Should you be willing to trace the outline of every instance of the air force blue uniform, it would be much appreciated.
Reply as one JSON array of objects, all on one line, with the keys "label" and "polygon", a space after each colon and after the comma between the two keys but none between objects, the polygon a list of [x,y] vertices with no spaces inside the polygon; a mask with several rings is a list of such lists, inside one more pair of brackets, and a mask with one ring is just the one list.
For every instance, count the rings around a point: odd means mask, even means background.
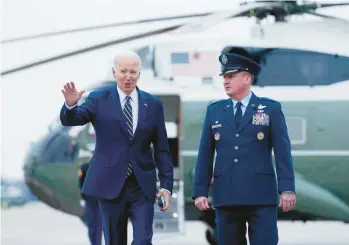
[{"label": "air force blue uniform", "polygon": [[[212,205],[216,208],[217,231],[219,245],[236,245],[247,244],[246,237],[246,222],[249,222],[249,237],[251,245],[274,245],[278,244],[277,219],[277,206],[279,202],[279,193],[286,191],[295,192],[295,183],[294,172],[291,154],[291,146],[283,113],[279,102],[266,98],[257,97],[254,93],[250,92],[248,96],[239,102],[231,99],[217,101],[208,106],[203,127],[195,173],[193,192],[193,198],[201,196],[208,197],[211,178],[214,177],[214,182],[212,186]],[[243,71],[256,75],[259,71],[259,65],[244,57],[232,54],[222,54],[219,59],[223,66],[221,75]],[[272,163],[272,150],[274,150],[276,162],[276,175]],[[213,162],[215,151],[216,155],[215,165]]]},{"label": "air force blue uniform", "polygon": [[[162,102],[157,98],[137,88],[131,95],[127,97],[115,84],[115,87],[91,92],[83,104],[70,109],[64,104],[61,110],[60,117],[63,126],[70,126],[83,125],[91,122],[96,132],[96,146],[82,190],[83,194],[98,198],[102,216],[103,231],[106,245],[116,245],[125,244],[127,234],[125,229],[129,215],[133,226],[134,245],[150,245],[153,233],[152,227],[154,214],[154,204],[156,196],[156,166],[159,170],[160,187],[172,192],[173,182],[173,168],[171,155],[169,149]],[[137,107],[138,116],[129,118],[126,114],[135,113]],[[138,118],[138,123],[133,123],[133,127],[129,128],[135,118]],[[132,174],[129,175],[129,163],[132,167]],[[151,143],[153,144],[154,154],[151,149]],[[131,110],[129,103],[138,100],[131,104]]]}]

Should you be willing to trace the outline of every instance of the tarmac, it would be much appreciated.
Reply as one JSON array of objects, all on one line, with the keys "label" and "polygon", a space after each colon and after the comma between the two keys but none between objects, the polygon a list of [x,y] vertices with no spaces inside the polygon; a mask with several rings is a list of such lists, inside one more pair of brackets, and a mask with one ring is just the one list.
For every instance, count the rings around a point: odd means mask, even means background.
[{"label": "tarmac", "polygon": [[[88,245],[87,230],[83,223],[78,218],[53,209],[42,203],[38,202],[34,202],[21,207],[15,207],[1,210],[1,245]],[[321,221],[302,223],[304,222],[286,222],[282,221],[278,223],[280,241],[278,245],[349,245],[349,224],[345,224],[340,222],[319,222]],[[153,245],[204,245],[208,244],[204,236],[206,228],[201,222],[191,221],[185,222],[185,234],[165,236],[161,235],[155,235],[153,241]],[[132,240],[132,227],[129,223],[128,235],[130,245]]]}]

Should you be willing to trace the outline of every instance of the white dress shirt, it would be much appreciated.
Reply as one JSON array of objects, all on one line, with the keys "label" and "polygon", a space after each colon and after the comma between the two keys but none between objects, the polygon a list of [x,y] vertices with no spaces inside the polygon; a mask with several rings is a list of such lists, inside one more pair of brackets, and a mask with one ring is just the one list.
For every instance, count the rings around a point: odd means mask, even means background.
[{"label": "white dress shirt", "polygon": [[[138,100],[138,93],[136,89],[134,89],[132,93],[130,95],[131,98],[130,101],[132,109],[133,127],[133,134],[135,133],[138,121],[138,105],[139,107]],[[117,85],[117,90],[119,95],[120,101],[120,103],[123,111],[126,101],[126,96],[127,96]]]}]

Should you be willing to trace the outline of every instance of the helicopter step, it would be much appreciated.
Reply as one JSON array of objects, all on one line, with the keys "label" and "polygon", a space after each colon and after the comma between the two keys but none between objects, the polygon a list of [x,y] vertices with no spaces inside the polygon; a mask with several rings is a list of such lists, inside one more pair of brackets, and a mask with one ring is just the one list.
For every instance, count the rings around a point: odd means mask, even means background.
[{"label": "helicopter step", "polygon": [[[166,212],[162,212],[155,202],[154,213],[153,230],[154,234],[169,235],[184,235],[184,227],[185,219],[184,215],[183,182],[175,179],[174,183],[173,190],[170,201],[170,207]],[[158,188],[160,187],[160,183],[158,181]]]},{"label": "helicopter step", "polygon": [[[181,175],[182,161],[180,155],[180,139],[181,125],[180,96],[175,94],[169,95],[158,94],[157,96],[163,103],[165,122],[169,147],[171,153],[174,172],[174,181],[169,210],[162,212],[155,202],[154,213],[153,230],[154,234],[169,235],[179,235],[184,234],[184,225],[185,221],[184,210],[184,184]],[[160,182],[158,179],[157,184],[157,188],[160,188]]]}]

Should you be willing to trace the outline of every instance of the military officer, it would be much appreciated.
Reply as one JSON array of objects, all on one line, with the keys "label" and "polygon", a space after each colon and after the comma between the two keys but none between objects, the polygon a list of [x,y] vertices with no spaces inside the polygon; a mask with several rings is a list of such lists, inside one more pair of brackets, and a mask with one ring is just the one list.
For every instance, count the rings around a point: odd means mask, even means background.
[{"label": "military officer", "polygon": [[[102,237],[102,224],[100,212],[98,205],[98,200],[92,197],[82,194],[81,193],[82,198],[84,201],[84,217],[88,230],[88,234],[90,242],[91,245],[101,245]],[[80,169],[78,173],[79,179],[79,187],[80,193],[85,179],[89,166],[89,162],[86,162],[80,166]]]},{"label": "military officer", "polygon": [[[291,145],[280,102],[267,98],[257,97],[251,90],[251,86],[255,77],[261,69],[259,65],[250,59],[236,54],[227,53],[219,56],[219,60],[222,65],[222,75],[224,79],[224,88],[226,93],[230,98],[214,102],[208,106],[202,132],[195,172],[195,177],[193,187],[193,198],[198,209],[203,211],[209,208],[208,199],[209,189],[212,183],[212,204],[215,209],[217,225],[217,239],[219,245],[247,245],[246,234],[246,223],[248,223],[248,237],[251,245],[274,245],[278,244],[277,211],[278,205],[283,207],[283,211],[290,211],[296,203],[294,170],[291,153]],[[276,175],[272,163],[272,150],[274,150],[276,163]],[[214,168],[213,165],[213,158],[215,150],[217,154]]]}]

